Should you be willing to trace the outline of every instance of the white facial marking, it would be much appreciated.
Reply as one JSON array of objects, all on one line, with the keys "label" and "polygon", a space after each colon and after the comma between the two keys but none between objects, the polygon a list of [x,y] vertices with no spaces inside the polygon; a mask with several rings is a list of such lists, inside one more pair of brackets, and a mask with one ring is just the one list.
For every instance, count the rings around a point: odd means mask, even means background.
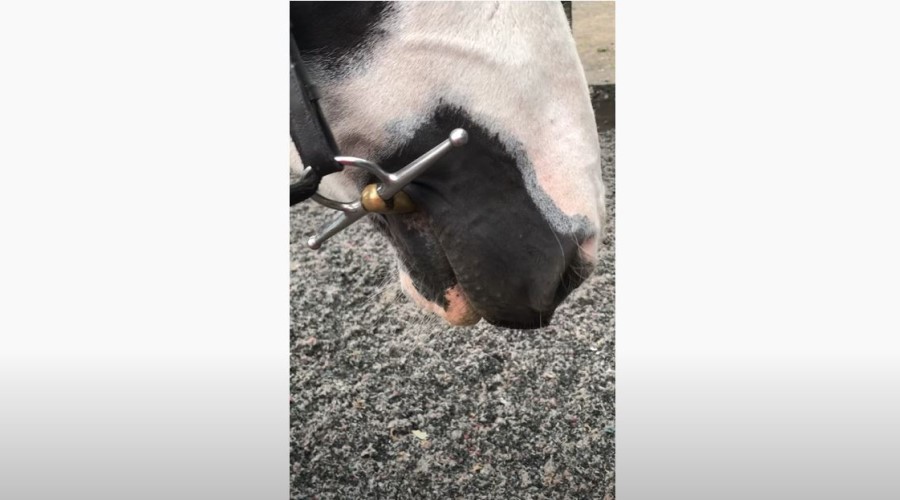
[{"label": "white facial marking", "polygon": [[[310,68],[324,95],[322,105],[343,154],[379,161],[378,154],[392,151],[411,139],[421,124],[441,105],[459,106],[488,131],[499,134],[500,141],[512,152],[519,144],[519,164],[530,164],[533,171],[522,170],[529,193],[551,226],[559,232],[570,232],[569,220],[554,215],[553,204],[567,216],[584,215],[598,230],[605,215],[604,197],[605,189],[601,179],[599,142],[585,77],[561,7],[557,2],[464,2],[394,2],[381,27],[388,35],[373,42],[371,52],[360,65],[336,79]],[[322,190],[339,199],[353,199],[357,196],[355,184],[342,175],[330,175],[322,182]]]}]

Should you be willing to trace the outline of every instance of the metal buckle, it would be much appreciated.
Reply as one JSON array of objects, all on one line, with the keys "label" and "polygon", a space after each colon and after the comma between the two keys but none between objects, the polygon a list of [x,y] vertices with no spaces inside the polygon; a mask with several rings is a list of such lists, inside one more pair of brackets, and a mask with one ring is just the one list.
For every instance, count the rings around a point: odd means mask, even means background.
[{"label": "metal buckle", "polygon": [[329,199],[316,193],[311,197],[314,201],[326,207],[342,212],[330,222],[321,227],[317,234],[309,238],[307,244],[312,249],[318,249],[327,240],[369,213],[382,213],[386,214],[407,213],[415,210],[415,205],[402,189],[429,168],[454,147],[461,147],[467,143],[469,134],[463,129],[459,128],[451,131],[449,138],[398,171],[393,173],[386,172],[376,163],[355,157],[343,156],[335,157],[335,161],[346,167],[351,166],[363,169],[379,179],[380,183],[367,185],[362,191],[359,200],[352,202],[341,202]]}]

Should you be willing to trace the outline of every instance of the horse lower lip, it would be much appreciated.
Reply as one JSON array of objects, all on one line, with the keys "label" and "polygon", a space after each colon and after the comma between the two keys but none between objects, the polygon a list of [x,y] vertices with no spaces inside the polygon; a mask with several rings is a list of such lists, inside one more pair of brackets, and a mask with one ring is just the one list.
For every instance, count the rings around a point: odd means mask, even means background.
[{"label": "horse lower lip", "polygon": [[471,326],[477,324],[482,318],[477,315],[472,316],[459,319],[452,318],[448,316],[445,318],[451,325],[456,326]]},{"label": "horse lower lip", "polygon": [[444,316],[447,321],[455,326],[468,326],[476,324],[483,317],[475,309],[467,297],[461,285],[457,284],[446,291],[445,297],[447,301],[447,305]]}]

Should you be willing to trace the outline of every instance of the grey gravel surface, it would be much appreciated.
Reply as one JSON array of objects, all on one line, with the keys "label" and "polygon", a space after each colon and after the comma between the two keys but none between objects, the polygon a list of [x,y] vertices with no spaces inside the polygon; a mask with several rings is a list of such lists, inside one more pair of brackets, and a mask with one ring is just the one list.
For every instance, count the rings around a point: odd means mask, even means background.
[{"label": "grey gravel surface", "polygon": [[615,378],[614,298],[615,130],[601,133],[605,181],[608,187],[609,222],[598,269],[559,309],[548,329],[524,331],[501,329],[482,322],[472,328],[451,327],[419,310],[400,292],[391,251],[367,223],[359,223],[327,242],[318,253],[307,249],[303,243],[312,231],[335,213],[309,202],[291,209],[291,498],[344,499],[367,498],[614,498]]}]

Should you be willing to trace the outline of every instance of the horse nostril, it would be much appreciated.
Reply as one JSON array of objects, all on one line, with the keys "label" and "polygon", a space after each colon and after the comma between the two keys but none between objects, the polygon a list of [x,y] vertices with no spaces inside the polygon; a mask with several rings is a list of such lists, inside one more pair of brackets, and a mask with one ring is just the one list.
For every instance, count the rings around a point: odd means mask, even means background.
[{"label": "horse nostril", "polygon": [[518,295],[514,293],[507,296],[507,300],[502,304],[494,304],[494,311],[484,316],[487,321],[498,326],[521,329],[540,328],[548,325],[555,311],[571,292],[580,286],[593,270],[594,262],[584,250],[584,244],[594,240],[593,233],[581,238],[561,238],[563,253],[551,253],[541,266],[536,266],[519,282]]},{"label": "horse nostril", "polygon": [[562,275],[554,295],[554,307],[559,304],[575,289],[583,283],[588,276],[592,273],[595,266],[593,262],[588,260],[580,251],[575,256],[568,265]]},{"label": "horse nostril", "polygon": [[579,243],[580,251],[580,258],[588,261],[589,262],[596,262],[597,258],[598,250],[597,238],[594,234]]}]

